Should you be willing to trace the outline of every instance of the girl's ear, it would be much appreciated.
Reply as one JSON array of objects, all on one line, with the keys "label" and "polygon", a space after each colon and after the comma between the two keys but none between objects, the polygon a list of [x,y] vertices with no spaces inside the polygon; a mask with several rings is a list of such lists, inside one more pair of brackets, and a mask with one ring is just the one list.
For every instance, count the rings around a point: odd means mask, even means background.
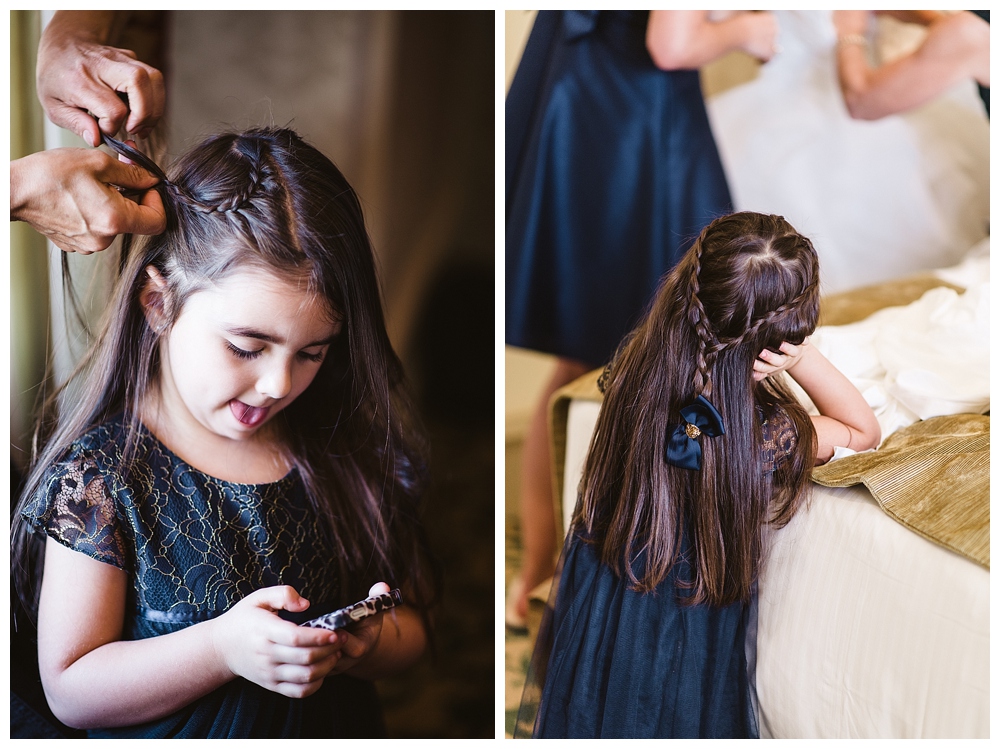
[{"label": "girl's ear", "polygon": [[158,334],[162,333],[169,323],[171,314],[171,300],[169,287],[166,280],[154,266],[150,265],[146,267],[147,279],[139,295],[139,300],[148,324]]}]

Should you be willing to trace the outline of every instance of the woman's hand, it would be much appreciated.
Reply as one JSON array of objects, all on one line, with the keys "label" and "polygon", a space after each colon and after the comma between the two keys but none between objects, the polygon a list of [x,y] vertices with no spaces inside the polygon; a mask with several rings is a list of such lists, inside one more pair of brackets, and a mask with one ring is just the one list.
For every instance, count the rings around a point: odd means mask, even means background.
[{"label": "woman's hand", "polygon": [[[124,163],[101,151],[82,148],[59,148],[36,153],[10,162],[11,190],[11,220],[24,220],[64,251],[88,254],[106,249],[119,233],[149,234],[160,234],[166,228],[166,213],[158,192],[152,189],[160,180],[137,165]],[[138,204],[119,193],[118,187],[134,190],[146,190]]]},{"label": "woman's hand", "polygon": [[214,626],[212,636],[216,651],[234,675],[241,676],[265,688],[292,698],[302,698],[316,692],[341,659],[347,638],[346,633],[296,625],[277,616],[275,612],[282,610],[300,612],[308,608],[310,603],[289,586],[276,586],[255,591],[212,622]]},{"label": "woman's hand", "polygon": [[778,25],[773,13],[757,11],[741,14],[739,18],[745,26],[745,38],[741,47],[743,51],[762,62],[768,62],[777,51]]},{"label": "woman's hand", "polygon": [[784,341],[779,348],[780,354],[767,349],[763,350],[754,363],[753,372],[754,381],[761,381],[767,377],[783,371],[787,371],[797,364],[805,353],[806,348],[809,344],[807,339],[797,346]]},{"label": "woman's hand", "polygon": [[[100,145],[100,130],[112,136],[124,125],[127,131],[139,137],[146,137],[164,114],[165,92],[163,77],[159,70],[137,60],[133,51],[106,46],[114,21],[114,11],[58,11],[47,26],[40,41],[37,64],[37,92],[43,108],[52,122],[76,133],[93,147]],[[119,94],[126,95],[128,104],[122,101]]]}]

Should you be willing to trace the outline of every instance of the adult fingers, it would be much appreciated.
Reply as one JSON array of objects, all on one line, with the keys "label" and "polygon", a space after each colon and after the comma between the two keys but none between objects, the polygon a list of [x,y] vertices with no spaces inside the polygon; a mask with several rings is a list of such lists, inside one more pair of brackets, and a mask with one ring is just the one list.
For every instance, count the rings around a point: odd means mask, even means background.
[{"label": "adult fingers", "polygon": [[165,113],[165,86],[162,74],[157,70],[149,66],[144,66],[147,74],[142,80],[142,90],[136,98],[130,92],[129,97],[131,112],[126,125],[126,130],[143,138],[147,137]]},{"label": "adult fingers", "polygon": [[133,133],[151,130],[163,115],[165,103],[165,91],[162,73],[155,68],[133,59],[126,60],[105,58],[100,65],[98,73],[99,78],[111,91],[125,94],[128,99],[126,130]]},{"label": "adult fingers", "polygon": [[109,157],[103,164],[97,175],[104,182],[121,187],[136,189],[148,189],[159,183],[159,179],[154,175],[136,164]]},{"label": "adult fingers", "polygon": [[57,126],[70,130],[79,136],[92,147],[96,147],[101,144],[100,129],[97,121],[92,116],[82,109],[60,102],[49,100],[45,109],[50,120]]},{"label": "adult fingers", "polygon": [[154,190],[148,190],[138,204],[122,197],[122,219],[124,223],[119,232],[144,235],[153,235],[162,233],[166,228],[166,212],[158,192]]}]

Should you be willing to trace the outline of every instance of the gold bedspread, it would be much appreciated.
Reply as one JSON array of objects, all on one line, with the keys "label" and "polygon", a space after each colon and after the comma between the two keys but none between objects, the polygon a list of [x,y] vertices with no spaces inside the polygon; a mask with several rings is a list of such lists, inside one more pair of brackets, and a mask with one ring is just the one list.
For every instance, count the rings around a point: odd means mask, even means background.
[{"label": "gold bedspread", "polygon": [[[876,452],[853,455],[813,469],[813,481],[834,488],[864,483],[885,513],[927,539],[989,568],[989,415],[962,414],[930,418],[896,431]],[[859,321],[881,308],[910,304],[935,286],[953,286],[927,273],[823,298],[820,325],[842,325]],[[595,370],[556,392],[550,402],[550,425],[553,477],[557,516],[561,519],[566,447],[566,429],[570,402],[575,399],[601,401],[597,380],[601,370]]]}]

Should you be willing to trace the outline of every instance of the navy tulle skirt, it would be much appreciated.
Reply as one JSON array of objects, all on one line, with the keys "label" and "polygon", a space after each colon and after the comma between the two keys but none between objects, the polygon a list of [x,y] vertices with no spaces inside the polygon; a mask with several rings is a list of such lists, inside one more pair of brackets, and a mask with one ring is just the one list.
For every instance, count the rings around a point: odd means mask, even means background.
[{"label": "navy tulle skirt", "polygon": [[644,45],[648,11],[541,11],[536,20],[506,100],[506,342],[512,345],[547,352],[596,366],[606,363],[623,336],[639,321],[661,277],[675,265],[705,224],[732,211],[730,196],[705,109],[697,70],[663,71],[655,67]]},{"label": "navy tulle skirt", "polygon": [[515,736],[586,738],[746,738],[758,736],[750,675],[755,661],[753,605],[739,603],[724,607],[680,606],[674,580],[689,574],[686,564],[676,565],[669,578],[652,593],[642,594],[633,591],[596,557],[594,546],[573,535],[564,550],[557,584],[544,617],[521,706]]}]

